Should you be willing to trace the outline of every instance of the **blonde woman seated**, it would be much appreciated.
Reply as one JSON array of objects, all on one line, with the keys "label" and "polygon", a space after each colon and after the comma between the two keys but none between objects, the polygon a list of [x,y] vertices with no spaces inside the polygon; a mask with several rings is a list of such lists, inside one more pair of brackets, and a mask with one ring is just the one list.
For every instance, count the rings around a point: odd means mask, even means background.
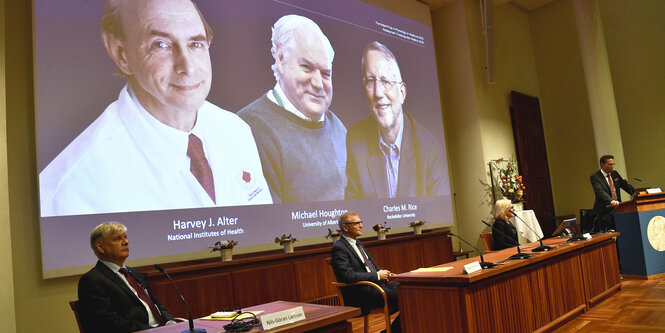
[{"label": "blonde woman seated", "polygon": [[494,219],[492,231],[492,235],[494,240],[494,250],[501,250],[507,248],[516,246],[518,243],[518,237],[516,227],[508,221],[515,215],[511,212],[512,206],[511,200],[506,199],[496,201],[494,209]]}]

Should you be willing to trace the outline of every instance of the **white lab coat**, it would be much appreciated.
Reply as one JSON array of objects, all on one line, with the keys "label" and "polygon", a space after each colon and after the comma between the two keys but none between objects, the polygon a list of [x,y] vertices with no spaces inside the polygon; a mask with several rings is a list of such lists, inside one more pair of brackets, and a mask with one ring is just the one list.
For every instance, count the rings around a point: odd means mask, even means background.
[{"label": "white lab coat", "polygon": [[203,141],[204,151],[213,172],[216,200],[215,204],[190,171],[190,161],[186,154],[189,133],[177,130],[161,123],[141,107],[125,86],[120,93],[118,100],[109,105],[103,113],[61,152],[40,174],[40,192],[42,216],[70,215],[220,206],[229,206],[273,203],[263,174],[256,145],[249,126],[237,116],[206,101],[198,111],[196,124],[192,132]]}]

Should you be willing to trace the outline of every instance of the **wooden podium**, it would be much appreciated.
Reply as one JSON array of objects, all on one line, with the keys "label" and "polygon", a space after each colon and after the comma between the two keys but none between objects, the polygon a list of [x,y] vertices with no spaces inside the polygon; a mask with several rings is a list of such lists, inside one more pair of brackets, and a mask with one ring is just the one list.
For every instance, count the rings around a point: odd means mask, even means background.
[{"label": "wooden podium", "polygon": [[617,243],[620,256],[621,268],[621,273],[628,276],[647,278],[659,274],[665,273],[665,193],[648,194],[640,191],[631,201],[623,202],[616,208],[615,222],[617,231],[621,233]]}]

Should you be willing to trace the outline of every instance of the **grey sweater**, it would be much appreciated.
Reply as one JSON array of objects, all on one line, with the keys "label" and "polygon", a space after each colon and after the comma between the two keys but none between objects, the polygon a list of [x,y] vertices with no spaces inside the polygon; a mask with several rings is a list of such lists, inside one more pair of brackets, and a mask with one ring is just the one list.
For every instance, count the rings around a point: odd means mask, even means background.
[{"label": "grey sweater", "polygon": [[326,111],[323,122],[315,122],[302,119],[271,101],[265,94],[236,113],[250,126],[257,145],[265,177],[268,183],[274,203],[285,202],[299,202],[343,200],[346,183],[346,128],[332,111]]}]

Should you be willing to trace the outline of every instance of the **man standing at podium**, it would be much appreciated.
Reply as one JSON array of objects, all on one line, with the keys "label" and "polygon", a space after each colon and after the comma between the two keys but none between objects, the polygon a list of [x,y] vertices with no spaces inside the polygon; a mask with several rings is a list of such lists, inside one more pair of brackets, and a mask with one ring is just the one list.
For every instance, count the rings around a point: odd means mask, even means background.
[{"label": "man standing at podium", "polygon": [[[357,238],[362,234],[363,223],[356,212],[349,211],[339,217],[339,228],[342,232],[342,237],[332,246],[332,265],[337,281],[343,283],[352,283],[360,281],[369,281],[380,285],[387,295],[388,303],[393,312],[398,311],[397,282],[387,282],[388,278],[393,275],[390,271],[380,268],[375,262],[371,255]],[[375,306],[383,306],[384,302],[380,293],[376,288],[368,285],[358,285],[342,288],[342,295],[345,305],[350,306],[361,307],[363,315],[367,313]],[[401,332],[399,316],[391,323],[391,333]]]},{"label": "man standing at podium", "polygon": [[595,193],[595,201],[593,209],[595,216],[594,229],[598,226],[599,231],[606,231],[610,229],[615,230],[615,225],[614,217],[615,215],[615,209],[621,201],[621,196],[620,189],[622,189],[632,196],[634,193],[634,188],[614,170],[614,156],[610,155],[603,155],[600,159],[600,170],[594,173],[590,177],[590,181]]}]

